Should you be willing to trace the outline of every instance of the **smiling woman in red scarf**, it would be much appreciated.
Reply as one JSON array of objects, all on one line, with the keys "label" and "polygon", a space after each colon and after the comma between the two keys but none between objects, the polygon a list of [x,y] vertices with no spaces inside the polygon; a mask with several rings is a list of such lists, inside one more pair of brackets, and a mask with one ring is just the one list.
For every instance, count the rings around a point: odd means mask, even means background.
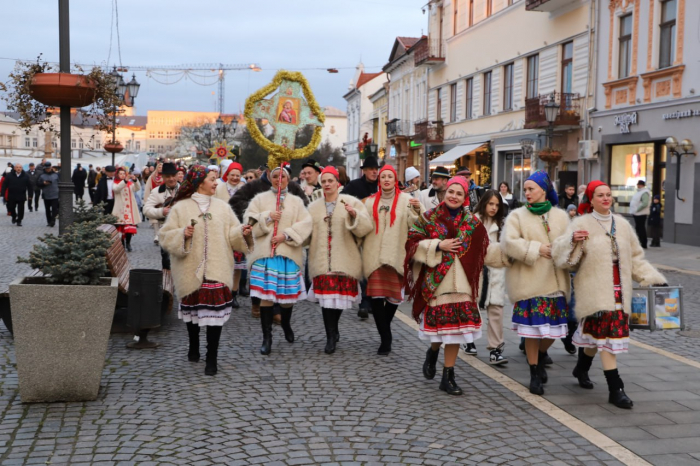
[{"label": "smiling woman in red scarf", "polygon": [[[436,374],[436,365],[441,344],[445,344],[445,363],[440,389],[451,395],[461,395],[462,391],[455,381],[454,368],[460,344],[472,343],[481,336],[481,320],[477,303],[479,282],[489,243],[487,231],[481,222],[469,212],[468,183],[463,177],[455,176],[448,183],[444,200],[435,208],[424,213],[410,230],[406,247],[405,272],[407,293],[413,301],[413,317],[420,323],[419,338],[431,342],[423,368],[424,377],[432,380]],[[500,250],[493,253],[500,259]]]}]

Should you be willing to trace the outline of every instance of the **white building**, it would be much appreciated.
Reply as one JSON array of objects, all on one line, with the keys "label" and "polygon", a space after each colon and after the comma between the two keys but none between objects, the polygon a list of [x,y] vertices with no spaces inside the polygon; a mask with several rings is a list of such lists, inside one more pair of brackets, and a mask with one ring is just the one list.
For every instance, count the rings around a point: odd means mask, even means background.
[{"label": "white building", "polygon": [[330,106],[322,108],[326,118],[326,119],[322,133],[322,143],[328,142],[335,148],[342,148],[347,139],[348,133],[348,129],[347,114],[340,109]]}]

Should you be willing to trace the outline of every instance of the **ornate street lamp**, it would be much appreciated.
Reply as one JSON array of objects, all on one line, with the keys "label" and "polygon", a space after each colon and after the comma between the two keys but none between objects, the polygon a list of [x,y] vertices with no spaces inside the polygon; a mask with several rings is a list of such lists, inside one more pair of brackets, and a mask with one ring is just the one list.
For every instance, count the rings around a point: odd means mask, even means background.
[{"label": "ornate street lamp", "polygon": [[546,136],[547,136],[547,148],[540,151],[539,158],[548,164],[548,172],[551,179],[554,180],[554,172],[557,164],[562,157],[561,152],[552,149],[552,142],[553,138],[554,124],[559,113],[560,105],[555,100],[555,95],[553,92],[548,101],[544,106],[545,118],[548,124]]}]

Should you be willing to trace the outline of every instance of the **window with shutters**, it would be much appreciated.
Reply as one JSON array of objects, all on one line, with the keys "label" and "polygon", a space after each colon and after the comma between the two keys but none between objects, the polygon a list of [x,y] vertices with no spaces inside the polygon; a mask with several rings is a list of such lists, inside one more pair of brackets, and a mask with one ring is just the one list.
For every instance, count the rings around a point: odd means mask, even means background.
[{"label": "window with shutters", "polygon": [[474,22],[474,0],[469,0],[469,7],[468,16],[469,14],[468,24],[470,27],[473,26]]},{"label": "window with shutters", "polygon": [[473,119],[473,78],[466,79],[466,86],[465,92],[466,96],[465,115],[465,119]]},{"label": "window with shutters", "polygon": [[514,65],[515,64],[511,63],[504,66],[504,90],[503,109],[507,111],[513,109],[513,75]]},{"label": "window with shutters", "polygon": [[562,79],[561,93],[571,93],[573,85],[573,41],[562,44],[562,61],[561,63]]},{"label": "window with shutters", "polygon": [[25,138],[25,147],[27,148],[31,147],[31,143],[30,138]]},{"label": "window with shutters", "polygon": [[675,60],[676,38],[676,20],[677,0],[666,0],[661,5],[660,43],[659,68],[664,68],[672,66]]},{"label": "window with shutters", "polygon": [[436,100],[436,119],[438,120],[442,120],[442,88],[438,88],[436,91],[437,95]]},{"label": "window with shutters", "polygon": [[527,83],[526,98],[530,99],[538,96],[539,90],[539,54],[533,55],[527,58]]},{"label": "window with shutters", "polygon": [[483,96],[484,100],[483,105],[483,115],[487,116],[491,114],[491,109],[492,77],[492,72],[491,71],[484,73],[483,78],[484,87],[483,92]]},{"label": "window with shutters", "polygon": [[453,122],[457,121],[457,85],[458,84],[454,83],[450,85],[450,121]]},{"label": "window with shutters", "polygon": [[618,78],[622,79],[628,77],[631,71],[632,35],[632,14],[628,14],[621,17],[619,21],[619,41],[618,64]]}]

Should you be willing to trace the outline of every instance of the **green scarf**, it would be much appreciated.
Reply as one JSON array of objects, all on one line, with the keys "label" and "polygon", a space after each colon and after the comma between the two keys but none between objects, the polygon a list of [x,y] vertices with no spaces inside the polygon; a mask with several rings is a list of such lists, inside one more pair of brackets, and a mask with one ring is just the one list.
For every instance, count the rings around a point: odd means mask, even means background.
[{"label": "green scarf", "polygon": [[551,201],[546,201],[544,202],[528,204],[527,203],[526,208],[532,213],[539,216],[543,215],[550,211],[552,207]]}]

